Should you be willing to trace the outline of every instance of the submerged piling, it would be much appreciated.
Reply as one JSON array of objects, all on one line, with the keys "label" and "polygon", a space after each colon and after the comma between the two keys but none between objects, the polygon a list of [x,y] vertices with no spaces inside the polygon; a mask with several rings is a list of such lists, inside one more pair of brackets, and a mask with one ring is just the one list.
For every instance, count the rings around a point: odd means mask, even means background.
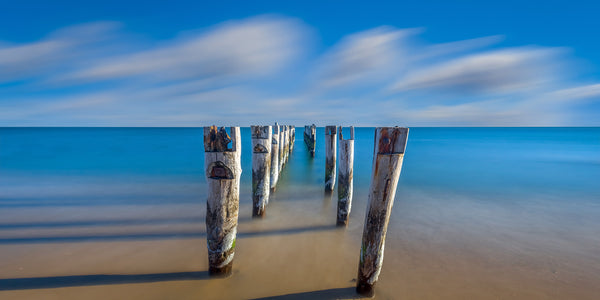
[{"label": "submerged piling", "polygon": [[330,192],[334,190],[336,174],[336,156],[337,148],[336,150],[337,140],[337,126],[326,126],[325,129],[326,163],[325,168],[325,191]]},{"label": "submerged piling", "polygon": [[342,126],[339,126],[339,154],[338,177],[338,192],[337,215],[337,226],[347,226],[348,224],[352,201],[353,191],[353,172],[354,150],[354,127],[350,126],[350,139],[343,140]]},{"label": "submerged piling", "polygon": [[[241,166],[241,136],[239,127],[230,127],[231,138],[223,126],[218,130],[216,126],[204,127],[204,140],[206,175],[208,187],[206,218],[207,243],[209,262],[209,275],[230,275],[232,271],[238,220],[240,176],[242,171]],[[231,148],[228,147],[231,142]]]},{"label": "submerged piling", "polygon": [[316,136],[316,127],[314,123],[310,126],[306,125],[304,129],[304,141],[311,156],[313,157],[315,156]]},{"label": "submerged piling", "polygon": [[272,139],[271,126],[251,126],[252,142],[253,151],[252,160],[252,190],[253,208],[252,217],[263,217],[265,213],[265,208],[269,198],[270,190],[271,151]]},{"label": "submerged piling", "polygon": [[276,122],[275,125],[272,129],[273,133],[272,133],[271,156],[270,185],[271,191],[275,191],[277,182],[278,182],[279,172],[279,126]]},{"label": "submerged piling", "polygon": [[361,246],[357,285],[356,289],[359,294],[367,296],[373,296],[376,283],[382,267],[384,251],[385,237],[402,165],[409,129],[396,127],[380,127],[376,129],[375,136],[374,156],[367,211],[365,219]]}]

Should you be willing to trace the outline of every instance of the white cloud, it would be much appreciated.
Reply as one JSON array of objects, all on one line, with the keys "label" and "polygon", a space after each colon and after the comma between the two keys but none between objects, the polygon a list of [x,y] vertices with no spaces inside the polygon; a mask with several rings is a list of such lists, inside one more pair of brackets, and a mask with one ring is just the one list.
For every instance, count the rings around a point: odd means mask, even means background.
[{"label": "white cloud", "polygon": [[330,87],[333,86],[350,85],[367,81],[372,81],[393,70],[398,68],[402,65],[403,47],[402,43],[405,42],[405,38],[416,33],[418,30],[413,29],[403,30],[397,30],[390,27],[380,27],[374,29],[354,34],[345,38],[335,46],[327,53],[323,57],[319,62],[320,66],[320,74],[319,79],[322,85]]},{"label": "white cloud", "polygon": [[600,98],[600,84],[591,84],[589,85],[585,85],[571,88],[567,88],[555,91],[550,94],[551,97],[559,101],[563,101],[586,100],[592,98]]},{"label": "white cloud", "polygon": [[269,17],[262,17],[222,24],[200,34],[195,34],[167,42],[163,45],[137,52],[107,58],[94,62],[91,67],[67,75],[68,79],[89,80],[96,80],[119,79],[131,77],[138,77],[162,80],[170,80],[193,79],[210,77],[257,76],[267,75],[282,68],[292,61],[304,49],[301,45],[304,30],[299,22],[288,19]]},{"label": "white cloud", "polygon": [[450,42],[430,45],[423,45],[417,49],[419,50],[413,53],[413,59],[416,60],[437,59],[446,57],[450,55],[455,55],[458,53],[462,53],[481,49],[501,42],[505,38],[501,35],[495,35],[493,36],[489,36],[464,40]]},{"label": "white cloud", "polygon": [[555,49],[522,47],[506,49],[468,55],[430,66],[421,68],[410,73],[393,85],[392,89],[396,91],[403,91],[417,89],[433,89],[451,91],[463,93],[501,93],[535,89],[555,79],[554,76],[557,66],[555,59],[559,51]]},{"label": "white cloud", "polygon": [[80,58],[85,56],[97,46],[89,47],[92,44],[96,44],[101,41],[105,41],[118,26],[118,23],[110,22],[99,22],[74,26],[55,31],[42,40],[34,42],[22,44],[12,44],[6,43],[0,45],[0,82],[8,82],[47,75],[72,66],[76,62],[78,62]]}]

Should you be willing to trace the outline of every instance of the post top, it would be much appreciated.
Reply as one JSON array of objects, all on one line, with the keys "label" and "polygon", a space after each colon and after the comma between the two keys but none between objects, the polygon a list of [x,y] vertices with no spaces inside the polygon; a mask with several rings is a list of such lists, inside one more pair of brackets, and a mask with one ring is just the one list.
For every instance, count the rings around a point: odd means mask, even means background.
[{"label": "post top", "polygon": [[251,134],[253,139],[270,139],[269,135],[271,132],[271,126],[266,126],[252,125],[251,128]]},{"label": "post top", "polygon": [[[350,131],[350,138],[346,140],[354,140],[354,127],[352,126],[349,127]],[[344,140],[343,135],[343,127],[341,126],[339,126],[339,138],[340,140]]]},{"label": "post top", "polygon": [[331,125],[330,126],[326,126],[325,129],[325,134],[327,135],[331,135],[336,134],[337,130],[337,126]]},{"label": "post top", "polygon": [[409,130],[409,128],[401,127],[378,127],[376,130],[375,140],[377,149],[377,154],[403,154],[405,151]]},{"label": "post top", "polygon": [[[231,131],[232,137],[226,132],[225,127],[217,128],[215,125],[211,126],[204,127],[204,144],[205,152],[232,152],[236,151],[237,141],[240,137],[238,135],[239,127],[231,127]],[[231,142],[231,147],[228,146]]]}]

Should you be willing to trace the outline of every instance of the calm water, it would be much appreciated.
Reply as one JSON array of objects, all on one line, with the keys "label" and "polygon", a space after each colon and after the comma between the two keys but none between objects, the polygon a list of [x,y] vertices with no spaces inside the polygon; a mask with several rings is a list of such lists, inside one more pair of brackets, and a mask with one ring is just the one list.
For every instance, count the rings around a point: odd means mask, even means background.
[{"label": "calm water", "polygon": [[[573,290],[595,292],[590,284],[600,280],[600,128],[411,128],[388,237],[388,243],[379,292],[383,297],[398,294],[387,280],[411,281],[389,270],[395,263],[407,268],[405,258],[416,252],[430,256],[412,260],[432,263],[438,258],[437,267],[449,266],[459,260],[472,265],[460,267],[465,276],[477,276],[495,266],[508,278],[521,276],[539,285],[539,293],[522,297],[551,298],[556,295],[584,297],[588,294],[572,294]],[[0,247],[18,247],[19,251],[60,243],[156,239],[175,237],[202,239],[206,189],[204,174],[202,128],[0,128]],[[293,234],[335,224],[335,200],[323,195],[324,165],[323,128],[318,128],[316,158],[309,157],[302,139],[303,127],[298,127],[295,147],[267,210],[267,221],[251,221],[251,153],[249,128],[242,128],[242,168],[240,222],[254,233],[287,227],[280,234]],[[354,246],[360,238],[371,171],[374,128],[357,128],[355,144],[355,192],[350,224],[344,239]],[[51,271],[19,273],[17,265],[29,259],[4,250],[1,261],[0,278],[51,276]],[[508,292],[515,284],[491,277],[480,286],[489,286],[492,294],[520,295]],[[452,292],[449,281],[446,296],[460,298],[468,295]],[[518,268],[500,269],[508,265],[518,265],[519,261],[528,266],[525,271]],[[423,270],[418,280],[427,281],[433,279]],[[427,298],[427,294],[414,292],[414,298]],[[556,291],[557,282],[562,282],[562,289]]]}]

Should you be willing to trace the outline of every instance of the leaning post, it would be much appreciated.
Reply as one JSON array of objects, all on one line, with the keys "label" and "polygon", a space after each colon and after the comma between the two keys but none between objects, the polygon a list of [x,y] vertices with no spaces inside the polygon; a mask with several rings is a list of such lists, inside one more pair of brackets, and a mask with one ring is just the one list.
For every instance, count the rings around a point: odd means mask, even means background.
[{"label": "leaning post", "polygon": [[409,130],[408,128],[392,127],[380,127],[376,129],[375,136],[374,156],[370,189],[368,199],[368,205],[364,225],[360,255],[357,285],[356,289],[359,294],[366,296],[374,296],[374,288],[381,270],[383,261],[386,232],[400,174]]},{"label": "leaning post", "polygon": [[[237,229],[239,206],[239,195],[241,168],[241,136],[239,127],[230,127],[231,138],[223,126],[218,130],[216,126],[204,127],[204,140],[206,175],[208,187],[206,218],[207,242],[209,261],[209,274],[223,276],[230,275],[232,271]],[[231,148],[228,147],[231,142]]]},{"label": "leaning post", "polygon": [[337,215],[337,226],[347,226],[348,224],[352,201],[353,191],[353,172],[354,150],[354,127],[350,125],[350,139],[343,139],[342,127],[340,125],[339,130],[339,154],[338,177],[338,192]]},{"label": "leaning post", "polygon": [[270,181],[270,185],[271,191],[275,191],[277,182],[278,182],[279,172],[279,126],[276,122],[275,125],[272,129],[273,131],[272,135],[271,154],[271,160]]},{"label": "leaning post", "polygon": [[325,169],[325,191],[330,192],[334,190],[336,174],[336,170],[337,134],[337,126],[326,126],[325,129],[326,162]]},{"label": "leaning post", "polygon": [[265,213],[265,208],[268,201],[270,190],[271,149],[272,139],[271,126],[251,126],[252,142],[253,151],[252,160],[252,190],[253,208],[252,217],[263,217]]}]

